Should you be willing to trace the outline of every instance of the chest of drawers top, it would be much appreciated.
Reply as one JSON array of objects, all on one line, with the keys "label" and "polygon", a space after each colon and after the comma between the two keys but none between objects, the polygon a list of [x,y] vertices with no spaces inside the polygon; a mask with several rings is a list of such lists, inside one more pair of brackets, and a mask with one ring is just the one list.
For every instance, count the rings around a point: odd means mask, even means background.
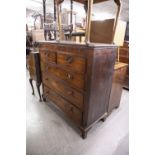
[{"label": "chest of drawers top", "polygon": [[67,50],[69,51],[73,49],[76,49],[76,51],[80,51],[79,50],[84,48],[91,49],[99,49],[107,47],[108,48],[112,48],[112,47],[116,48],[118,46],[114,44],[110,44],[96,43],[91,43],[87,44],[83,43],[79,43],[68,41],[39,41],[37,42],[39,46],[37,47],[45,48],[49,48],[51,47],[56,50]]},{"label": "chest of drawers top", "polygon": [[[85,68],[87,61],[85,60],[89,57],[88,56],[94,57],[92,56],[96,54],[101,54],[103,51],[104,53],[106,48],[106,52],[111,52],[112,49],[116,49],[116,46],[111,44],[90,44],[88,45],[84,44],[74,43],[63,41],[61,42],[51,41],[50,42],[46,41],[44,42],[39,42],[39,48],[41,55],[42,59],[47,62],[50,63],[56,64],[64,67],[68,67],[66,68],[69,69],[73,68],[73,71],[80,73],[84,73],[86,72]],[[104,47],[104,51],[103,49]]]}]

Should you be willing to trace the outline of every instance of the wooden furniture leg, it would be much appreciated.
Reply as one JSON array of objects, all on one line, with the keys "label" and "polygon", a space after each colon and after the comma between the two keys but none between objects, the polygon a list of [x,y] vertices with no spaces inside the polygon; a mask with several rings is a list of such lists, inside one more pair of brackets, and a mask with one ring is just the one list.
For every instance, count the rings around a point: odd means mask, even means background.
[{"label": "wooden furniture leg", "polygon": [[40,83],[36,83],[36,85],[40,99],[39,101],[41,102],[42,100],[40,90],[40,86],[41,84]]},{"label": "wooden furniture leg", "polygon": [[106,118],[107,117],[105,117],[100,120],[103,122],[105,122]]},{"label": "wooden furniture leg", "polygon": [[85,139],[87,138],[87,131],[82,130],[82,138]]},{"label": "wooden furniture leg", "polygon": [[42,98],[45,103],[46,101],[46,97],[45,99],[44,95],[42,95]]},{"label": "wooden furniture leg", "polygon": [[31,77],[29,80],[29,81],[31,85],[32,89],[32,95],[34,95],[34,89]]}]

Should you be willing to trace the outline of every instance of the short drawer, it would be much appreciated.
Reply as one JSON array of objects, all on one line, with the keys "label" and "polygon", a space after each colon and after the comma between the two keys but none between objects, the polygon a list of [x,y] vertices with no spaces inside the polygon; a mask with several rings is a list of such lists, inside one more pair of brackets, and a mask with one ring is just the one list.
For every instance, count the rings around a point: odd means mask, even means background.
[{"label": "short drawer", "polygon": [[57,53],[57,63],[60,65],[62,65],[69,68],[70,69],[76,71],[80,73],[85,73],[86,67],[86,61],[84,57],[77,56],[70,53],[71,54]]},{"label": "short drawer", "polygon": [[84,88],[84,75],[82,74],[77,74],[71,71],[69,71],[56,67],[48,65],[46,65],[46,67],[45,72],[49,74],[49,75],[53,75],[58,77],[59,78],[63,80],[69,84],[71,84],[73,87],[78,88],[83,90]]},{"label": "short drawer", "polygon": [[65,98],[71,102],[77,107],[81,109],[83,109],[83,94],[68,86],[63,84],[60,82],[56,80],[51,78],[50,76],[50,78],[46,75],[44,75],[43,79],[43,83],[53,90],[55,91]]},{"label": "short drawer", "polygon": [[54,63],[55,65],[56,61],[56,52],[48,50],[49,49],[43,49],[45,50],[40,50],[41,61],[45,62]]},{"label": "short drawer", "polygon": [[64,99],[59,95],[55,92],[48,88],[44,85],[43,89],[44,91],[43,93],[46,98],[51,101],[55,103],[53,104],[55,104],[65,113],[69,116],[69,118],[73,120],[76,124],[81,125],[82,119],[82,112],[77,108],[71,104],[66,100]]}]

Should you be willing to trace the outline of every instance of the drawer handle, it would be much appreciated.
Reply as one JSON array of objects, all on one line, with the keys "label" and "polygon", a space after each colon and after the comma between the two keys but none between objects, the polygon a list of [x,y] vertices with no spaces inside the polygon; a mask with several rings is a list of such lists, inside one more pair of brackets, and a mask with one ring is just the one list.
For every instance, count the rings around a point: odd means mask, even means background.
[{"label": "drawer handle", "polygon": [[67,78],[69,79],[73,79],[73,76],[71,74],[67,73]]},{"label": "drawer handle", "polygon": [[68,95],[73,95],[73,91],[68,91],[68,93],[67,91]]},{"label": "drawer handle", "polygon": [[68,63],[72,63],[73,59],[72,56],[66,56],[65,59]]},{"label": "drawer handle", "polygon": [[48,81],[48,78],[45,78],[46,81]]}]

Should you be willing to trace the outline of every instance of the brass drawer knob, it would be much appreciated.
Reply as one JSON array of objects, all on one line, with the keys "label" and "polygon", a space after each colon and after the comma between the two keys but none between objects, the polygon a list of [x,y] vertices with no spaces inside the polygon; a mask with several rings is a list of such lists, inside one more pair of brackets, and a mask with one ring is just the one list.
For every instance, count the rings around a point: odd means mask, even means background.
[{"label": "brass drawer knob", "polygon": [[67,73],[67,78],[69,79],[73,79],[73,76],[71,74]]},{"label": "brass drawer knob", "polygon": [[65,59],[68,63],[72,63],[73,59],[73,57],[68,55],[68,56],[65,57]]}]

